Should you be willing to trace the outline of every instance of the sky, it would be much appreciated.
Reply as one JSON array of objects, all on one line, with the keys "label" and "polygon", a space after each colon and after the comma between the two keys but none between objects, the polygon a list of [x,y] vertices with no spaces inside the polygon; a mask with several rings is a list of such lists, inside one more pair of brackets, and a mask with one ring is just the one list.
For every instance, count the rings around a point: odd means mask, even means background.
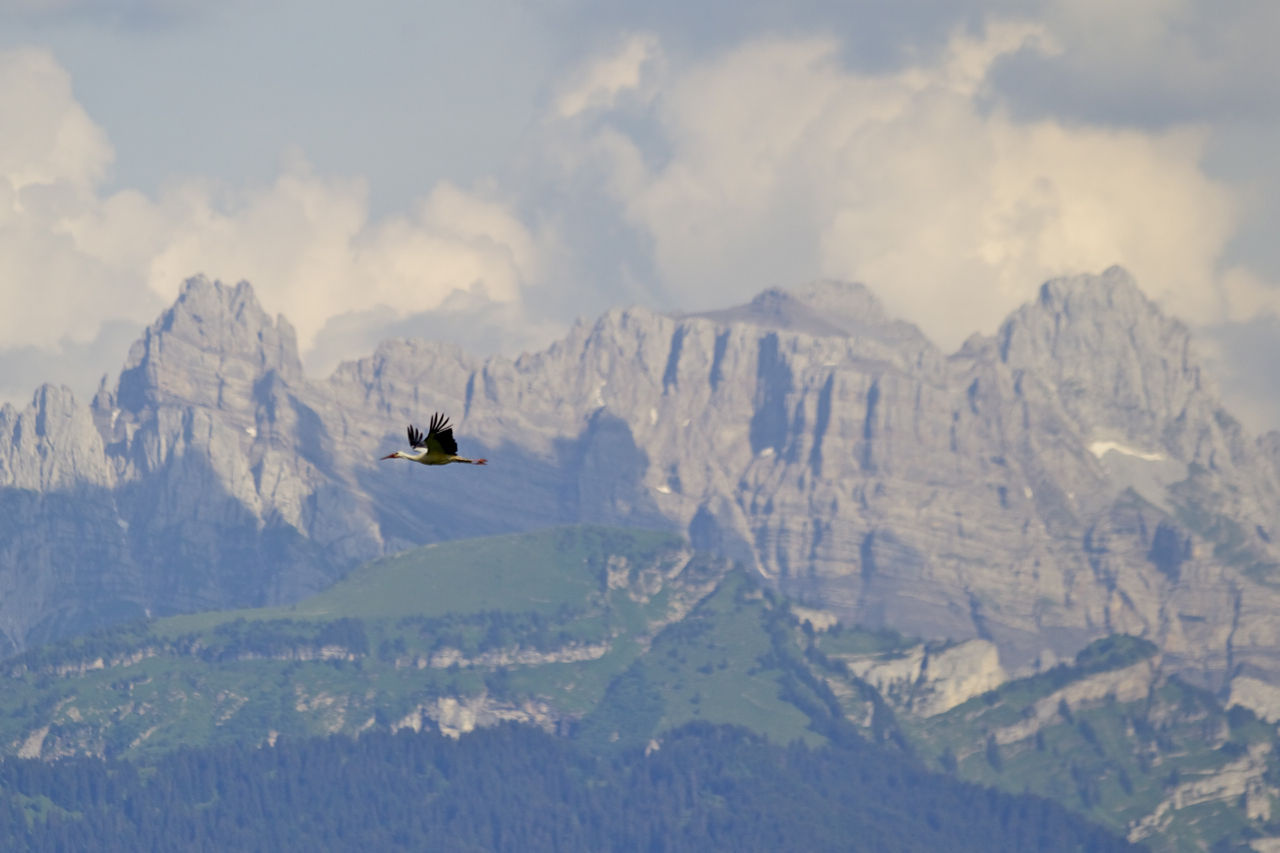
[{"label": "sky", "polygon": [[1280,426],[1280,143],[1280,11],[1274,0],[793,0],[787,4],[757,0],[496,0],[339,3],[332,0],[0,0],[0,399],[23,404],[42,381],[65,383],[86,398],[192,274],[252,283],[263,306],[294,324],[309,375],[320,377],[393,335],[448,339],[481,354],[537,349],[615,304],[688,312],[741,304],[762,290],[826,277],[861,281],[948,351],[975,332],[988,333],[1050,277],[1126,266],[1151,298],[1192,327],[1230,408],[1255,434]]}]

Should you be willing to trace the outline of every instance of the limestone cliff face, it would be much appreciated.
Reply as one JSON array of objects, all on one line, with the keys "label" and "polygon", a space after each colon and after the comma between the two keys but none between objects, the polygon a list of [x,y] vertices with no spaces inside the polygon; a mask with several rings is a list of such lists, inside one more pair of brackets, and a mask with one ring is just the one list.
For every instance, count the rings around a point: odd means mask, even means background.
[{"label": "limestone cliff face", "polygon": [[273,322],[258,306],[247,283],[231,288],[196,279],[133,347],[114,388],[106,380],[90,406],[75,400],[67,389],[40,388],[28,409],[0,408],[0,627],[10,648],[125,618],[292,599],[323,588],[345,567],[383,552],[378,531],[348,509],[356,500],[324,455],[321,419],[310,405],[292,330],[283,318]]},{"label": "limestone cliff face", "polygon": [[993,643],[979,638],[954,646],[935,650],[921,644],[899,654],[834,655],[846,664],[850,673],[871,685],[896,709],[915,716],[929,717],[944,713],[1006,682],[1009,677],[1000,664],[998,650]]},{"label": "limestone cliff face", "polygon": [[[990,338],[975,337],[948,357],[909,324],[889,319],[865,287],[832,282],[763,294],[747,306],[702,315],[664,316],[642,309],[615,309],[539,354],[481,360],[446,344],[392,340],[322,382],[304,378],[288,322],[265,316],[245,284],[233,288],[195,278],[131,352],[120,378],[86,407],[61,390],[44,387],[26,410],[0,412],[0,629],[13,647],[129,614],[294,601],[362,560],[414,544],[581,521],[684,530],[695,544],[751,564],[784,591],[857,623],[937,639],[989,641],[1008,672],[1024,672],[1073,654],[1092,638],[1121,631],[1150,637],[1163,647],[1166,665],[1215,690],[1237,673],[1280,685],[1280,593],[1278,435],[1255,443],[1225,411],[1200,368],[1189,332],[1148,302],[1123,270],[1050,282]],[[432,469],[376,458],[401,446],[407,423],[423,425],[436,410],[452,416],[463,454],[489,457],[490,466]]]}]

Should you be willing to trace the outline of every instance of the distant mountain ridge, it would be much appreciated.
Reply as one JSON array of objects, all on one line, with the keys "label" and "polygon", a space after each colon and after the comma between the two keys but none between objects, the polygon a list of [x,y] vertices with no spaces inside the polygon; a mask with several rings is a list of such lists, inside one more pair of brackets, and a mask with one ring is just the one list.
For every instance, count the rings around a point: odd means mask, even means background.
[{"label": "distant mountain ridge", "polygon": [[[740,559],[785,591],[870,628],[890,627],[920,637],[993,640],[1007,671],[1027,673],[1072,656],[1094,638],[1125,631],[1159,644],[1167,667],[1212,690],[1224,690],[1237,675],[1280,686],[1280,589],[1279,434],[1253,441],[1222,406],[1184,325],[1161,314],[1123,270],[1051,281],[991,337],[976,336],[948,357],[908,323],[887,318],[875,297],[858,284],[826,283],[766,292],[744,307],[675,318],[638,308],[613,310],[536,355],[479,359],[447,344],[393,340],[321,381],[303,375],[291,326],[262,312],[246,283],[231,287],[196,277],[133,348],[117,382],[106,381],[88,406],[63,389],[44,386],[26,409],[0,408],[0,628],[10,650],[134,615],[291,602],[319,590],[359,562],[417,544],[579,522],[651,527],[685,533],[696,547]],[[406,423],[423,424],[437,409],[452,416],[463,453],[489,457],[488,469],[430,470],[375,459],[401,444]]]}]

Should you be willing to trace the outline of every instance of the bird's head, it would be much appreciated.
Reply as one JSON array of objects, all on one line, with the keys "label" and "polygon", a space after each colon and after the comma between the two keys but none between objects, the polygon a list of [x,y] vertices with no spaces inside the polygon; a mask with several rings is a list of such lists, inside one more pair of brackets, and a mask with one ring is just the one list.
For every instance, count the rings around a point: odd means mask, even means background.
[{"label": "bird's head", "polygon": [[408,458],[402,452],[397,451],[383,457],[382,456],[380,461],[388,459],[403,458]]}]

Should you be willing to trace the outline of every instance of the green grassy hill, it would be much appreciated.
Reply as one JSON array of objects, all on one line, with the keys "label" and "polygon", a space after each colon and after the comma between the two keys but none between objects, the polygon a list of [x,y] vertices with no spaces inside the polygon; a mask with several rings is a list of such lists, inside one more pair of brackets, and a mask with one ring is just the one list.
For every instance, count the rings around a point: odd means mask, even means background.
[{"label": "green grassy hill", "polygon": [[1226,711],[1213,695],[1160,672],[1155,646],[1132,637],[1111,637],[1084,650],[1075,666],[1063,666],[1033,678],[1016,680],[934,718],[903,722],[919,752],[966,779],[1012,791],[1048,796],[1102,824],[1159,849],[1185,851],[1250,849],[1248,841],[1280,835],[1280,798],[1276,727],[1262,723],[1243,707]]},{"label": "green grassy hill", "polygon": [[693,719],[743,725],[783,743],[799,738],[821,743],[806,714],[781,696],[785,673],[767,623],[781,613],[746,574],[720,559],[694,554],[680,538],[658,532],[578,527],[422,547],[362,567],[329,590],[295,606],[169,617],[36,649],[4,662],[5,689],[0,696],[0,741],[10,754],[46,757],[80,754],[149,759],[180,746],[269,741],[276,737],[434,726],[455,733],[508,718],[607,742],[644,742]]},{"label": "green grassy hill", "polygon": [[647,649],[654,635],[709,594],[731,568],[726,561],[693,554],[682,540],[665,533],[580,527],[428,546],[368,564],[326,592],[294,607],[196,614],[155,620],[34,650],[4,662],[5,688],[0,695],[0,742],[13,754],[49,756],[84,753],[144,758],[182,745],[263,740],[281,734],[355,733],[374,727],[420,726],[432,718],[457,731],[497,718],[524,720],[550,728],[582,716],[599,702],[611,680]]},{"label": "green grassy hill", "polygon": [[658,532],[572,527],[419,548],[361,567],[331,589],[295,606],[164,618],[40,648],[0,663],[0,750],[45,759],[84,754],[155,761],[179,747],[274,742],[279,737],[435,728],[451,735],[510,719],[571,736],[590,748],[660,747],[667,732],[694,721],[742,725],[779,743],[844,741],[852,730],[970,781],[1046,796],[1159,850],[1228,850],[1261,837],[1280,837],[1280,773],[1275,729],[1161,672],[1154,646],[1136,638],[1114,637],[1085,649],[1076,664],[1008,683],[941,713],[923,711],[913,688],[883,694],[853,674],[849,661],[869,660],[900,668],[955,647],[837,625],[816,631],[812,612],[779,600],[725,560],[694,553],[681,538]]},{"label": "green grassy hill", "polygon": [[152,629],[170,634],[205,629],[240,617],[260,621],[287,619],[319,621],[341,618],[392,619],[490,611],[556,613],[563,607],[585,608],[597,601],[604,589],[611,559],[616,570],[625,559],[628,566],[670,573],[678,562],[692,556],[682,537],[662,532],[591,527],[567,527],[526,533],[428,545],[365,564],[326,591],[293,606],[240,611],[213,612],[158,620]]}]

